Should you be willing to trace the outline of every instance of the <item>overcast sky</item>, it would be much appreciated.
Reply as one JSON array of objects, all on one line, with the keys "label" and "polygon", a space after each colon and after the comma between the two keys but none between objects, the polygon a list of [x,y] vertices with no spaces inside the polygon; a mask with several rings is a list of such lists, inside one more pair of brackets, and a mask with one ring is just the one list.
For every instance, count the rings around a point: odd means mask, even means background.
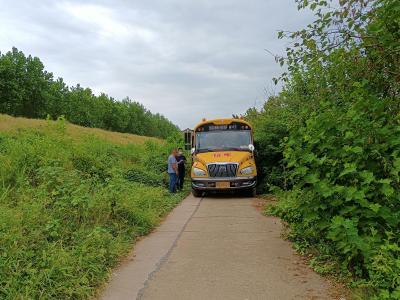
[{"label": "overcast sky", "polygon": [[202,118],[226,117],[242,113],[250,106],[259,105],[266,99],[265,89],[270,93],[278,92],[272,83],[272,78],[283,71],[265,49],[282,55],[287,42],[277,39],[277,31],[281,29],[292,30],[301,28],[311,20],[311,14],[304,11],[298,12],[294,0],[203,0],[196,1],[178,0],[104,0],[100,1],[0,0],[0,52],[7,52],[13,45],[24,52],[40,58],[48,71],[53,72],[56,77],[63,77],[68,85],[80,84],[85,87],[90,87],[96,94],[104,92],[118,99],[128,96],[132,99],[140,102],[153,112],[160,112],[182,128],[192,127]]}]

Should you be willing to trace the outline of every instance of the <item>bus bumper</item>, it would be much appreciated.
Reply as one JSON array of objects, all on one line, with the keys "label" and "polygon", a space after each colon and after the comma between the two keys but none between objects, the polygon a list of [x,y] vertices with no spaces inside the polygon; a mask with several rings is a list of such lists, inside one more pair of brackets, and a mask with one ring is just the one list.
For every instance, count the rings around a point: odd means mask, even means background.
[{"label": "bus bumper", "polygon": [[250,177],[246,177],[212,178],[192,178],[192,188],[196,190],[208,190],[212,191],[225,190],[246,189],[250,189],[255,187],[257,183],[257,178],[254,176]]}]

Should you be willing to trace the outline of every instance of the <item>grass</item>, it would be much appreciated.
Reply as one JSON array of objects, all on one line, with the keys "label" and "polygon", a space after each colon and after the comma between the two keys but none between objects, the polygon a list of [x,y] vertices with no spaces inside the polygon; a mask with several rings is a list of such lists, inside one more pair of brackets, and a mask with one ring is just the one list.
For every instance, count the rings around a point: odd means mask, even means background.
[{"label": "grass", "polygon": [[130,135],[125,139],[122,135],[94,129],[85,129],[67,124],[63,121],[51,122],[14,118],[1,115],[0,123],[0,299],[86,299],[94,297],[98,289],[107,279],[112,269],[131,248],[137,238],[150,232],[171,209],[184,197],[185,193],[170,195],[165,187],[164,168],[169,145],[158,140]]},{"label": "grass", "polygon": [[[80,140],[87,137],[89,135],[93,135],[107,141],[118,144],[124,145],[133,143],[134,144],[143,144],[147,141],[162,142],[158,138],[142,136],[126,133],[114,132],[96,128],[89,128],[67,123],[66,126],[66,134],[73,139]],[[19,117],[13,117],[8,115],[0,114],[0,132],[5,132],[14,133],[24,129],[32,129],[45,130],[48,126],[49,123],[56,124],[56,121],[51,121],[35,119],[30,119]]]}]

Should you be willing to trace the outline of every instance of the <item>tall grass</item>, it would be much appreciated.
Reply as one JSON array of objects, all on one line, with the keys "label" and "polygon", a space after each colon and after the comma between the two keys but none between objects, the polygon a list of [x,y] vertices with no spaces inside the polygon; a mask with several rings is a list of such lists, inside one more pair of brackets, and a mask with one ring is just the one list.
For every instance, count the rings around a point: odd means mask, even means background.
[{"label": "tall grass", "polygon": [[129,249],[136,238],[147,233],[160,221],[161,217],[179,202],[183,194],[171,196],[163,185],[163,178],[160,174],[164,169],[164,162],[167,151],[165,143],[150,141],[134,144],[114,143],[93,135],[80,134],[82,138],[77,139],[69,134],[69,127],[62,121],[43,125],[41,129],[25,129],[0,133],[0,299],[86,299],[95,295],[97,287],[107,279],[110,270]]}]

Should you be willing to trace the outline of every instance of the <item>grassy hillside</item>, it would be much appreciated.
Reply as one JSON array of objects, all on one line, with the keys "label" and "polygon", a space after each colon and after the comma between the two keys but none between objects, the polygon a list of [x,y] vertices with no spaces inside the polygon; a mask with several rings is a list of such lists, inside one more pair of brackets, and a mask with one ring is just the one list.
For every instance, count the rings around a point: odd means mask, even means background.
[{"label": "grassy hillside", "polygon": [[164,186],[164,173],[168,144],[155,139],[84,128],[67,124],[63,121],[49,122],[7,117],[2,115],[0,122],[0,299],[84,299],[92,297],[96,292],[97,287],[107,279],[109,271],[130,248],[136,238],[147,233],[159,222],[163,215],[174,207],[184,194],[170,195]]},{"label": "grassy hillside", "polygon": [[[70,123],[66,123],[66,134],[72,138],[76,139],[80,139],[84,138],[88,135],[93,135],[97,137],[113,143],[126,145],[130,143],[141,144],[145,143],[147,141],[162,141],[157,138],[125,133],[114,132],[96,128],[91,128],[75,125]],[[0,114],[0,132],[16,132],[22,129],[45,129],[49,124],[54,124],[56,121],[50,121],[8,116],[10,115]]]}]

